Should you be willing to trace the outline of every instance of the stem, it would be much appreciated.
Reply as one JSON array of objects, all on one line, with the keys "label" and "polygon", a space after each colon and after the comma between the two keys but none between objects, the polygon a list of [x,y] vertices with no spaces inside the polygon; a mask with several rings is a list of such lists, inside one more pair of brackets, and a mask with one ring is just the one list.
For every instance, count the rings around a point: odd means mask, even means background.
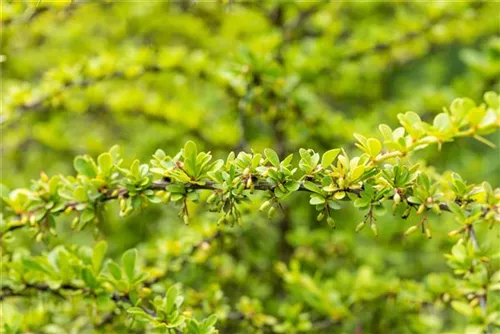
[{"label": "stem", "polygon": [[[474,249],[478,252],[480,248],[477,239],[476,233],[472,224],[469,228],[469,233],[470,239]],[[480,295],[479,298],[479,304],[482,311],[485,316],[487,313],[487,302],[486,295]],[[485,331],[486,334],[490,334],[491,333],[488,327]],[[473,264],[473,265],[477,265],[477,260],[474,259]]]}]

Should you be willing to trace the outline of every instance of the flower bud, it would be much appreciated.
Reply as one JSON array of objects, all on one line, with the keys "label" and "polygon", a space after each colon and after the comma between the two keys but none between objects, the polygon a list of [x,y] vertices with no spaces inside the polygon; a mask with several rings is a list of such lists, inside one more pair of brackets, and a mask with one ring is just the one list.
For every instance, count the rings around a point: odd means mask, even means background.
[{"label": "flower bud", "polygon": [[432,238],[431,231],[427,226],[425,229],[425,234],[428,239],[431,239]]},{"label": "flower bud", "polygon": [[269,219],[273,217],[276,211],[276,206],[275,208],[274,206],[270,208],[268,212],[268,217]]},{"label": "flower bud", "polygon": [[362,230],[366,224],[366,221],[362,221],[364,222],[359,223],[356,228],[355,231],[358,232]]},{"label": "flower bud", "polygon": [[251,175],[247,180],[246,185],[247,190],[248,188],[252,188],[253,184],[253,181]]},{"label": "flower bud", "polygon": [[262,212],[269,208],[270,204],[271,204],[270,201],[266,201],[260,206],[259,211],[261,211]]},{"label": "flower bud", "polygon": [[72,221],[71,225],[71,229],[75,229],[79,222],[80,221],[79,217],[75,217]]},{"label": "flower bud", "polygon": [[324,213],[322,212],[320,212],[317,216],[317,221],[322,221],[324,217]]},{"label": "flower bud", "polygon": [[374,223],[373,222],[370,226],[373,233],[377,238],[378,236],[378,229],[376,224]]},{"label": "flower bud", "polygon": [[395,205],[398,205],[400,203],[401,199],[401,197],[398,191],[396,189],[396,193],[395,193],[393,198]]},{"label": "flower bud", "polygon": [[425,205],[424,204],[420,204],[419,209],[418,207],[417,214],[419,215],[423,213],[425,209]]},{"label": "flower bud", "polygon": [[184,214],[183,216],[183,220],[185,225],[189,225],[189,218],[187,214]]},{"label": "flower bud", "polygon": [[126,208],[127,204],[125,199],[123,197],[120,201],[120,211],[124,212]]},{"label": "flower bud", "polygon": [[209,204],[210,204],[214,203],[217,197],[218,196],[214,193],[213,193],[207,198],[206,202]]},{"label": "flower bud", "polygon": [[405,231],[404,235],[407,236],[415,232],[418,228],[418,226],[414,226],[416,225],[412,226]]},{"label": "flower bud", "polygon": [[331,217],[327,217],[327,221],[328,225],[332,227],[332,228],[336,228],[336,224],[333,218]]},{"label": "flower bud", "polygon": [[463,228],[461,228],[459,229],[453,230],[448,233],[448,236],[451,237],[455,236],[462,232],[463,230]]}]

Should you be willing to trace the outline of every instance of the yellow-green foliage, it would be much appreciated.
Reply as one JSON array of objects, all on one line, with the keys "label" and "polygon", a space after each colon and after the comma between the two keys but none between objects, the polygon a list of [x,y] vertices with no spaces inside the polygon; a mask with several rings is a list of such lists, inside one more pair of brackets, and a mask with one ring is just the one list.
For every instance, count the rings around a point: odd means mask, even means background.
[{"label": "yellow-green foliage", "polygon": [[500,168],[498,148],[500,117],[500,48],[497,2],[192,1],[123,2],[122,1],[2,1],[2,108],[0,119],[2,136],[0,246],[1,254],[0,333],[443,333],[492,334],[500,331]]}]

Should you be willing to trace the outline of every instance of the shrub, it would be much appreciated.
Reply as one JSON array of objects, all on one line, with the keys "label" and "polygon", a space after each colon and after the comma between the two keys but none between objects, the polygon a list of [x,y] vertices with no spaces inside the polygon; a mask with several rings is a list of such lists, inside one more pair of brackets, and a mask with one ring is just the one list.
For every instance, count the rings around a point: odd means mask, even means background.
[{"label": "shrub", "polygon": [[440,3],[232,2],[172,2],[124,3],[92,2],[40,3],[6,2],[3,6],[5,82],[2,99],[1,274],[1,333],[100,333],[104,332],[227,333],[495,333],[500,330],[500,273],[498,239],[500,200],[497,141],[500,124],[499,68],[497,3],[480,2]]}]

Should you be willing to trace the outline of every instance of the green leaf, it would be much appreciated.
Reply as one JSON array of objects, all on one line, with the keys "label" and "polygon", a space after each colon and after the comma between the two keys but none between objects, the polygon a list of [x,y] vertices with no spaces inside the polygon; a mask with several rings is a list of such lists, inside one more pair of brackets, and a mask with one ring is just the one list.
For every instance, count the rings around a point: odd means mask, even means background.
[{"label": "green leaf", "polygon": [[92,256],[92,267],[94,271],[97,275],[100,271],[101,265],[104,258],[104,256],[107,250],[107,245],[106,241],[102,240],[95,245]]},{"label": "green leaf", "polygon": [[277,154],[274,150],[267,148],[264,151],[265,156],[274,167],[279,168],[280,163],[279,158]]},{"label": "green leaf", "polygon": [[446,132],[450,130],[451,128],[451,121],[449,115],[446,113],[440,113],[434,118],[433,125],[434,128],[441,132]]},{"label": "green leaf", "polygon": [[142,309],[139,307],[131,307],[127,309],[127,313],[130,314],[139,319],[146,320],[153,320],[154,318],[148,314]]},{"label": "green leaf", "polygon": [[96,289],[99,285],[98,281],[97,280],[91,271],[86,267],[82,269],[82,278],[86,285],[92,289]]},{"label": "green leaf", "polygon": [[340,149],[336,148],[338,149],[333,149],[328,151],[324,153],[322,157],[321,164],[322,168],[325,169],[329,167],[333,162],[340,152]]},{"label": "green leaf", "polygon": [[447,203],[448,207],[453,214],[462,221],[466,220],[466,217],[463,211],[460,207],[459,205],[458,205],[454,202],[451,201]]},{"label": "green leaf", "polygon": [[74,160],[73,164],[75,169],[79,174],[92,178],[96,177],[97,173],[94,164],[89,160],[91,159],[87,157],[77,156]]},{"label": "green leaf", "polygon": [[380,153],[382,149],[382,145],[380,141],[378,139],[374,138],[369,138],[367,141],[366,145],[370,155],[373,157],[375,157]]},{"label": "green leaf", "polygon": [[129,280],[129,281],[133,281],[135,277],[135,270],[137,255],[137,250],[135,249],[130,249],[123,254],[121,260],[124,271]]},{"label": "green leaf", "polygon": [[312,205],[316,205],[323,204],[326,202],[326,199],[322,196],[318,194],[311,194],[309,203]]},{"label": "green leaf", "polygon": [[391,129],[388,125],[384,124],[380,124],[379,126],[379,130],[386,141],[394,140],[393,139],[393,134]]},{"label": "green leaf", "polygon": [[285,185],[285,187],[289,192],[293,192],[297,191],[300,187],[300,183],[296,181],[288,181]]},{"label": "green leaf", "polygon": [[85,224],[93,219],[94,219],[95,215],[94,211],[90,209],[86,209],[81,213],[80,218],[80,220],[82,225]]},{"label": "green leaf", "polygon": [[197,148],[196,144],[192,141],[187,141],[185,145],[183,150],[184,164],[184,168],[189,176],[193,177],[197,176]]},{"label": "green leaf", "polygon": [[119,266],[113,261],[109,261],[107,264],[107,269],[111,275],[112,275],[115,280],[121,280],[122,278],[122,272]]},{"label": "green leaf", "polygon": [[473,307],[468,304],[468,303],[460,301],[452,301],[451,304],[452,307],[459,313],[466,316],[471,316],[473,313]]},{"label": "green leaf", "polygon": [[99,155],[97,161],[98,159],[98,163],[100,171],[103,175],[109,175],[110,171],[112,170],[113,164],[113,159],[110,153],[106,152]]},{"label": "green leaf", "polygon": [[322,192],[320,188],[315,184],[309,181],[304,181],[303,183],[304,187],[310,191],[320,194],[322,194]]}]

